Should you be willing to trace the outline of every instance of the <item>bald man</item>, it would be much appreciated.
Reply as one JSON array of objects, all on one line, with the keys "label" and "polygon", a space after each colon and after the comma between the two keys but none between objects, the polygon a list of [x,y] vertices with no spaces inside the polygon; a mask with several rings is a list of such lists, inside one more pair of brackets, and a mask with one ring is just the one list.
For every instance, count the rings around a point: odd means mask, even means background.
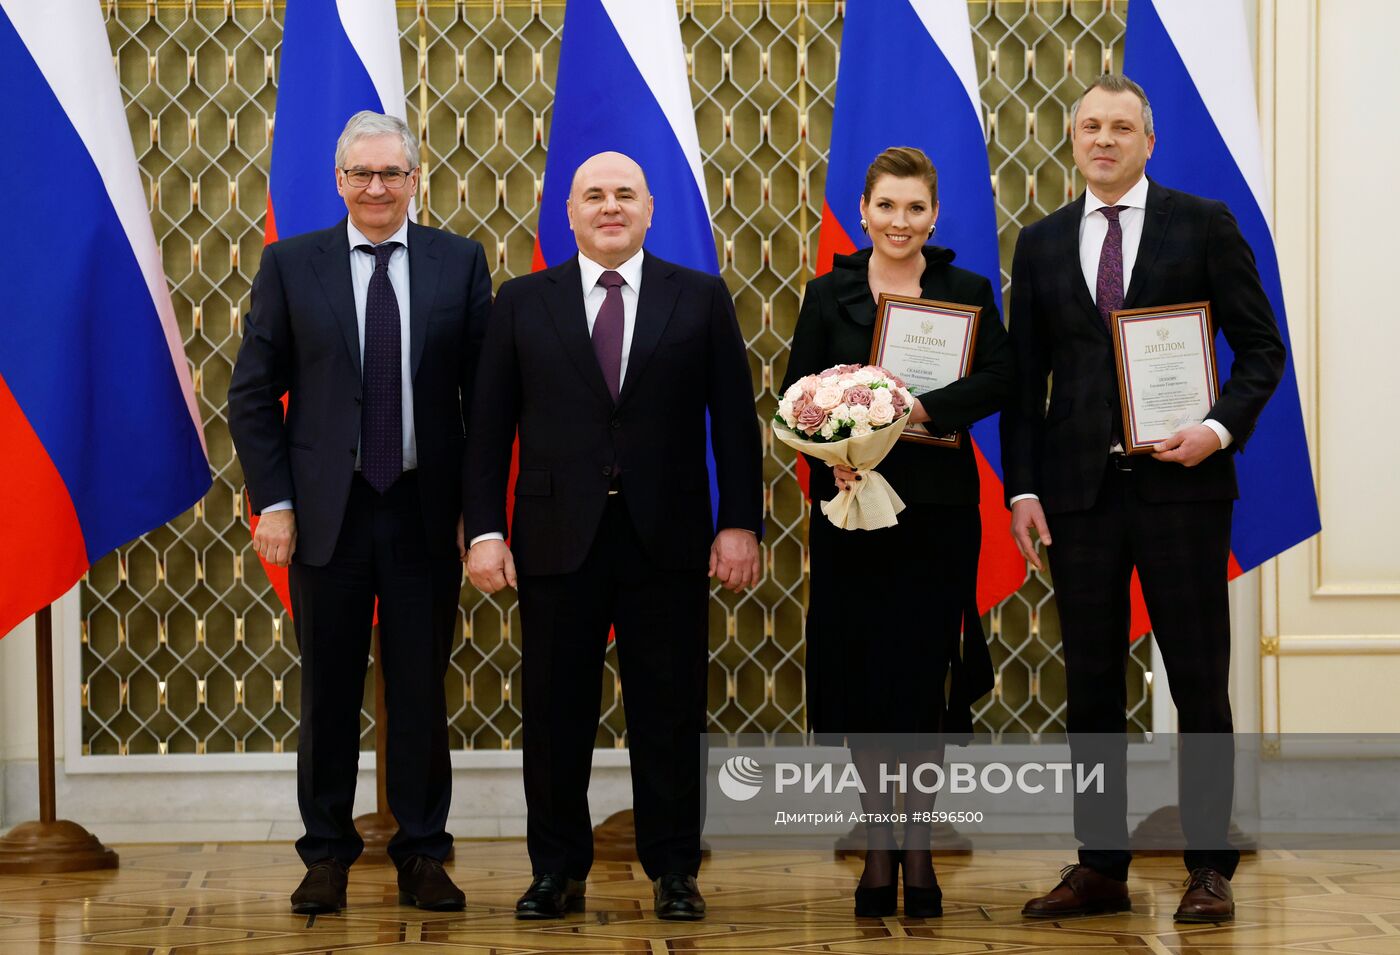
[{"label": "bald man", "polygon": [[[576,171],[566,209],[580,254],[555,267],[508,281],[500,288],[484,345],[469,438],[466,521],[468,575],[484,594],[518,586],[523,634],[523,734],[528,846],[535,880],[515,907],[518,919],[555,918],[582,907],[593,851],[587,790],[600,710],[603,662],[610,628],[615,632],[627,719],[638,856],[654,885],[654,909],[663,920],[703,919],[706,906],[696,884],[703,814],[702,735],[705,731],[709,577],[737,592],[759,578],[758,536],[762,512],[761,449],[749,364],[729,293],[720,278],[662,261],[642,248],[655,205],[641,167],[622,153],[601,153],[586,160]],[[519,467],[509,548],[503,539],[511,447],[519,429]],[[718,532],[712,516],[706,455],[707,411],[718,475]]]}]

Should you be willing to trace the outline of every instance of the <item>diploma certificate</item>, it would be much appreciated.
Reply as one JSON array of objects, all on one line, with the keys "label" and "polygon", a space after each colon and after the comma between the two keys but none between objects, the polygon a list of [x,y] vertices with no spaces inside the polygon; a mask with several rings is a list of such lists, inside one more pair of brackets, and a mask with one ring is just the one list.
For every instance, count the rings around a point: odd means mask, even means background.
[{"label": "diploma certificate", "polygon": [[[878,300],[870,364],[877,365],[902,379],[914,396],[942,387],[969,374],[981,308],[915,298],[882,294]],[[908,425],[900,440],[956,448],[961,446],[962,434],[934,435],[921,425]]]},{"label": "diploma certificate", "polygon": [[1113,311],[1111,321],[1123,421],[1124,447],[1127,454],[1151,453],[1153,445],[1182,429],[1203,422],[1220,393],[1213,343],[1213,325],[1208,301],[1173,306]]}]

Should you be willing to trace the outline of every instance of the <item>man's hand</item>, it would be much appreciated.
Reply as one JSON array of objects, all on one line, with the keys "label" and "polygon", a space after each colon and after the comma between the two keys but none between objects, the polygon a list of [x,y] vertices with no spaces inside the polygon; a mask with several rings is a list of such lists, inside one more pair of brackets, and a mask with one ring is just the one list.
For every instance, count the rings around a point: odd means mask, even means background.
[{"label": "man's hand", "polygon": [[469,579],[478,590],[487,595],[493,594],[507,586],[514,588],[518,583],[512,554],[504,541],[491,539],[478,542],[469,549],[466,561],[466,568]]},{"label": "man's hand", "polygon": [[758,581],[760,573],[759,549],[756,535],[751,531],[735,528],[726,528],[718,533],[712,545],[709,564],[709,576],[718,578],[723,587],[736,592],[746,589]]},{"label": "man's hand", "polygon": [[294,512],[291,508],[265,512],[261,515],[253,537],[254,551],[266,562],[284,568],[289,565],[296,548],[297,533]]},{"label": "man's hand", "polygon": [[459,514],[456,530],[456,541],[459,552],[459,559],[464,562],[467,560],[467,550],[464,531],[464,516]]},{"label": "man's hand", "polygon": [[1051,545],[1052,541],[1043,509],[1039,500],[1028,498],[1014,502],[1012,506],[1011,534],[1022,556],[1038,571],[1042,570],[1042,562],[1036,547],[1030,536],[1030,530],[1034,528],[1040,541],[1047,546]]},{"label": "man's hand", "polygon": [[1160,461],[1178,463],[1188,467],[1196,466],[1221,447],[1219,437],[1213,429],[1203,423],[1177,432],[1170,437],[1153,445],[1153,458]]}]

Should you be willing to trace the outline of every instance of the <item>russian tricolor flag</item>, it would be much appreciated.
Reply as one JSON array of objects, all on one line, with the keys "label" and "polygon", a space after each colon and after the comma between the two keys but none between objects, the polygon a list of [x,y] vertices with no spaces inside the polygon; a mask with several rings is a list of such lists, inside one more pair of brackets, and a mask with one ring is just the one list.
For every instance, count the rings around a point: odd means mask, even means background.
[{"label": "russian tricolor flag", "polygon": [[100,9],[82,0],[45,3],[0,1],[0,86],[6,97],[13,161],[7,170],[8,219],[15,228],[0,254],[0,593],[0,636],[68,590],[93,563],[115,548],[181,514],[201,499],[212,484],[198,408],[178,326],[163,272]]},{"label": "russian tricolor flag", "polygon": [[[684,52],[675,3],[650,0],[568,0],[562,36],[533,268],[554,267],[579,253],[567,221],[566,204],[575,170],[586,158],[603,151],[617,151],[632,157],[644,170],[655,204],[654,224],[646,236],[646,250],[662,259],[715,275],[719,270],[706,195]],[[712,509],[719,505],[712,452],[709,456]]]},{"label": "russian tricolor flag", "polygon": [[[265,243],[330,226],[346,216],[346,206],[336,190],[334,149],[347,120],[356,112],[368,110],[406,118],[397,18],[393,0],[298,0],[286,7],[274,120]],[[291,611],[288,570],[262,561],[263,569],[284,607]],[[250,516],[250,525],[256,529],[257,517]]]},{"label": "russian tricolor flag", "polygon": [[[940,213],[934,243],[954,249],[959,265],[988,277],[1001,307],[1001,274],[995,210],[966,0],[851,0],[844,20],[816,273],[829,271],[833,254],[847,254],[870,244],[860,227],[858,201],[863,191],[865,172],[876,155],[889,146],[913,146],[925,151],[938,169]],[[1008,514],[1004,506],[997,416],[980,421],[971,429],[981,480],[982,549],[979,568],[978,605],[983,612],[1015,592],[1026,579],[1026,564],[1011,541]],[[897,65],[898,80],[890,78],[888,66]]]},{"label": "russian tricolor flag", "polygon": [[[1273,308],[1284,340],[1288,341],[1286,313],[1273,238],[1265,210],[1271,208],[1261,145],[1252,63],[1242,2],[1238,0],[1135,0],[1129,6],[1124,71],[1144,87],[1152,104],[1157,139],[1148,172],[1167,186],[1227,202],[1254,253],[1263,287]],[[1244,452],[1235,458],[1241,495],[1233,513],[1231,577],[1247,571],[1318,532],[1321,524],[1291,350],[1282,381],[1262,414]],[[1216,345],[1219,366],[1229,368],[1233,356],[1226,341],[1217,334]]]}]

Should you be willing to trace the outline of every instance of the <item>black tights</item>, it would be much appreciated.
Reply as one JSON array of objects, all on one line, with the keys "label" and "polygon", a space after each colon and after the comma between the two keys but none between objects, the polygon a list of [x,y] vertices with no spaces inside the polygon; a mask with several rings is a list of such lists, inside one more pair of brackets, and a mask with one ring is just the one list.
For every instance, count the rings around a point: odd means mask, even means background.
[{"label": "black tights", "polygon": [[[922,791],[913,785],[914,769],[927,762],[941,766],[945,750],[941,744],[925,749],[902,751],[887,748],[853,745],[850,754],[865,789],[860,798],[863,813],[883,821],[865,824],[867,844],[864,869],[860,881],[862,887],[889,885],[895,881],[899,858],[896,854],[893,825],[888,819],[894,812],[894,784],[882,793],[880,785],[882,767],[888,771],[902,765],[906,781],[903,811],[907,818],[903,832],[902,858],[906,886],[931,887],[935,882],[931,851],[931,826],[927,814],[933,810],[936,793]],[[925,772],[923,779],[929,780],[931,775]]]}]

